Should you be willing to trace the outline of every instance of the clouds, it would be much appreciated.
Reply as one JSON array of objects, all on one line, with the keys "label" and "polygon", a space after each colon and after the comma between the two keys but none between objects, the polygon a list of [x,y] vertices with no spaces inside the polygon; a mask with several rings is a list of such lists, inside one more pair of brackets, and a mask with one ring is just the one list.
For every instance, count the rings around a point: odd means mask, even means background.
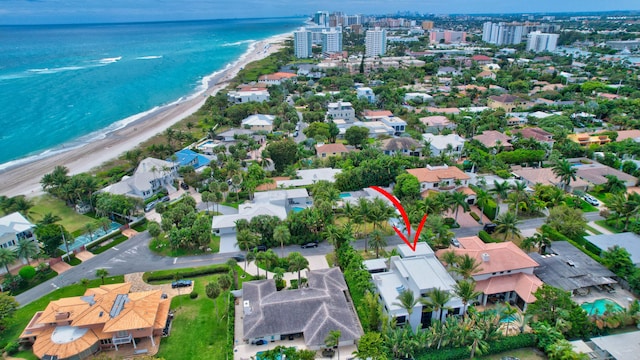
[{"label": "clouds", "polygon": [[233,1],[213,0],[191,0],[187,1],[171,0],[26,0],[0,0],[0,24],[69,23],[174,20],[289,16],[310,14],[318,10],[341,11],[348,13],[381,14],[403,11],[426,13],[487,13],[597,11],[616,10],[640,10],[640,2],[636,0],[618,0],[609,2],[598,0],[566,0],[562,2],[555,0],[519,1],[497,0],[393,0],[324,0],[320,2],[308,0],[237,0]]}]

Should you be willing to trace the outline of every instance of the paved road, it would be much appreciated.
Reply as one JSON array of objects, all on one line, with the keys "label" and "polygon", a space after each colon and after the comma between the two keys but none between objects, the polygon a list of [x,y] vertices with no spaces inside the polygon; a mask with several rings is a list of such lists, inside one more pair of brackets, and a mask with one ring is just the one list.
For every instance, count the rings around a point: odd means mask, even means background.
[{"label": "paved road", "polygon": [[[176,258],[159,256],[150,251],[148,247],[151,238],[149,234],[145,231],[101,254],[97,255],[91,259],[36,287],[16,296],[16,300],[23,306],[46,295],[57,288],[70,285],[78,282],[84,278],[95,278],[95,271],[102,268],[107,269],[110,275],[121,275],[131,273],[167,269],[174,269],[224,263],[235,253],[221,254],[209,254]],[[274,248],[275,252],[282,257],[290,253],[296,251],[306,255],[323,255],[332,251],[332,246],[327,242],[323,242],[316,248],[302,249],[296,245],[288,246],[283,249]],[[539,228],[544,222],[545,218],[537,218],[522,221],[519,227],[523,230]],[[467,228],[455,229],[454,233],[459,237],[476,235],[483,228],[481,226]],[[388,247],[393,247],[403,241],[395,235],[387,238]],[[602,219],[597,212],[584,214],[588,222]],[[359,240],[352,244],[357,249],[364,249],[364,240]]]}]

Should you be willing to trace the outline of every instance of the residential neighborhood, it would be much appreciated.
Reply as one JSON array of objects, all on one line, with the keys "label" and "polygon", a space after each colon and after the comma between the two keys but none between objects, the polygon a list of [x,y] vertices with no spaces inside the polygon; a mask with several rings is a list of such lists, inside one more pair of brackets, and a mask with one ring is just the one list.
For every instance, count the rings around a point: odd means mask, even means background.
[{"label": "residential neighborhood", "polygon": [[0,344],[10,356],[44,359],[126,358],[189,359],[434,359],[635,359],[640,348],[640,204],[640,47],[626,42],[640,35],[639,16],[528,15],[472,16],[370,16],[318,11],[271,55],[240,71],[224,90],[207,97],[201,110],[104,166],[86,173],[72,173],[62,163],[40,180],[42,194],[0,197],[0,260],[1,292]]}]

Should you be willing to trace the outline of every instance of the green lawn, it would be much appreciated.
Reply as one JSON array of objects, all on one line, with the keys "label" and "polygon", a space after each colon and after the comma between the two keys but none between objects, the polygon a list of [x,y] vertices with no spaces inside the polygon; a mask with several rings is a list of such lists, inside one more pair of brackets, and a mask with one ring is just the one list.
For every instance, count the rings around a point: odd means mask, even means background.
[{"label": "green lawn", "polygon": [[[51,301],[66,297],[79,296],[83,295],[86,289],[81,284],[76,284],[58,289],[47,295],[17,310],[12,323],[1,335],[0,340],[0,348],[4,348],[7,342],[16,340],[32,318],[34,314],[38,311],[44,310],[49,303]],[[115,276],[113,277],[105,277],[105,284],[121,283],[124,282],[124,276]],[[95,279],[90,281],[89,287],[97,287],[102,284],[100,279]]]},{"label": "green lawn", "polygon": [[[597,208],[592,205],[581,199],[579,199],[580,203],[581,210],[584,212],[594,212],[598,211],[598,208]],[[566,197],[565,201],[568,207],[573,208],[575,203],[574,198],[570,197]]]},{"label": "green lawn", "polygon": [[220,242],[220,236],[213,235],[210,243],[209,244],[210,252],[205,252],[201,250],[197,249],[171,249],[170,245],[169,240],[161,235],[160,238],[152,240],[149,245],[150,250],[158,254],[163,256],[176,257],[196,255],[200,254],[209,253],[215,253],[219,252]]},{"label": "green lawn", "polygon": [[[195,278],[194,290],[200,295],[195,299],[190,299],[188,294],[172,298],[171,307],[175,312],[170,336],[162,339],[159,352],[157,356],[165,359],[220,360],[226,360],[227,337],[227,330],[228,310],[227,301],[229,295],[228,291],[221,294],[215,302],[206,297],[205,288],[207,283],[216,279],[220,275],[211,275]],[[250,280],[250,277],[241,279],[242,270],[237,266],[240,286],[243,280]]]},{"label": "green lawn", "polygon": [[620,229],[617,228],[608,224],[607,221],[608,220],[596,220],[595,223],[600,226],[612,232],[613,233],[620,233],[622,228],[623,228],[623,225],[620,226]]},{"label": "green lawn", "polygon": [[37,223],[46,213],[51,213],[60,217],[62,220],[58,222],[64,226],[66,230],[71,233],[83,229],[86,223],[95,222],[95,219],[88,216],[79,214],[69,207],[62,201],[47,194],[33,199],[34,205],[29,212],[29,219]]}]

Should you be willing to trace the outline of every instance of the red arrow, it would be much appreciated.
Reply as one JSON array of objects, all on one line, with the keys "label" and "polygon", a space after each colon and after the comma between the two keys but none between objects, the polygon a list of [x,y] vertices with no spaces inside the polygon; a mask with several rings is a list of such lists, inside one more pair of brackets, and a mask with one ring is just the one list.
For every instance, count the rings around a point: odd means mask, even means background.
[{"label": "red arrow", "polygon": [[402,205],[397,198],[388,192],[381,188],[377,186],[371,186],[370,188],[378,192],[384,196],[392,202],[396,208],[400,213],[404,221],[407,232],[406,238],[399,229],[395,225],[393,228],[400,238],[410,247],[412,251],[415,251],[418,240],[427,218],[427,214],[424,215],[417,229],[412,244],[408,239],[411,235],[411,224],[409,220],[406,212]]}]

